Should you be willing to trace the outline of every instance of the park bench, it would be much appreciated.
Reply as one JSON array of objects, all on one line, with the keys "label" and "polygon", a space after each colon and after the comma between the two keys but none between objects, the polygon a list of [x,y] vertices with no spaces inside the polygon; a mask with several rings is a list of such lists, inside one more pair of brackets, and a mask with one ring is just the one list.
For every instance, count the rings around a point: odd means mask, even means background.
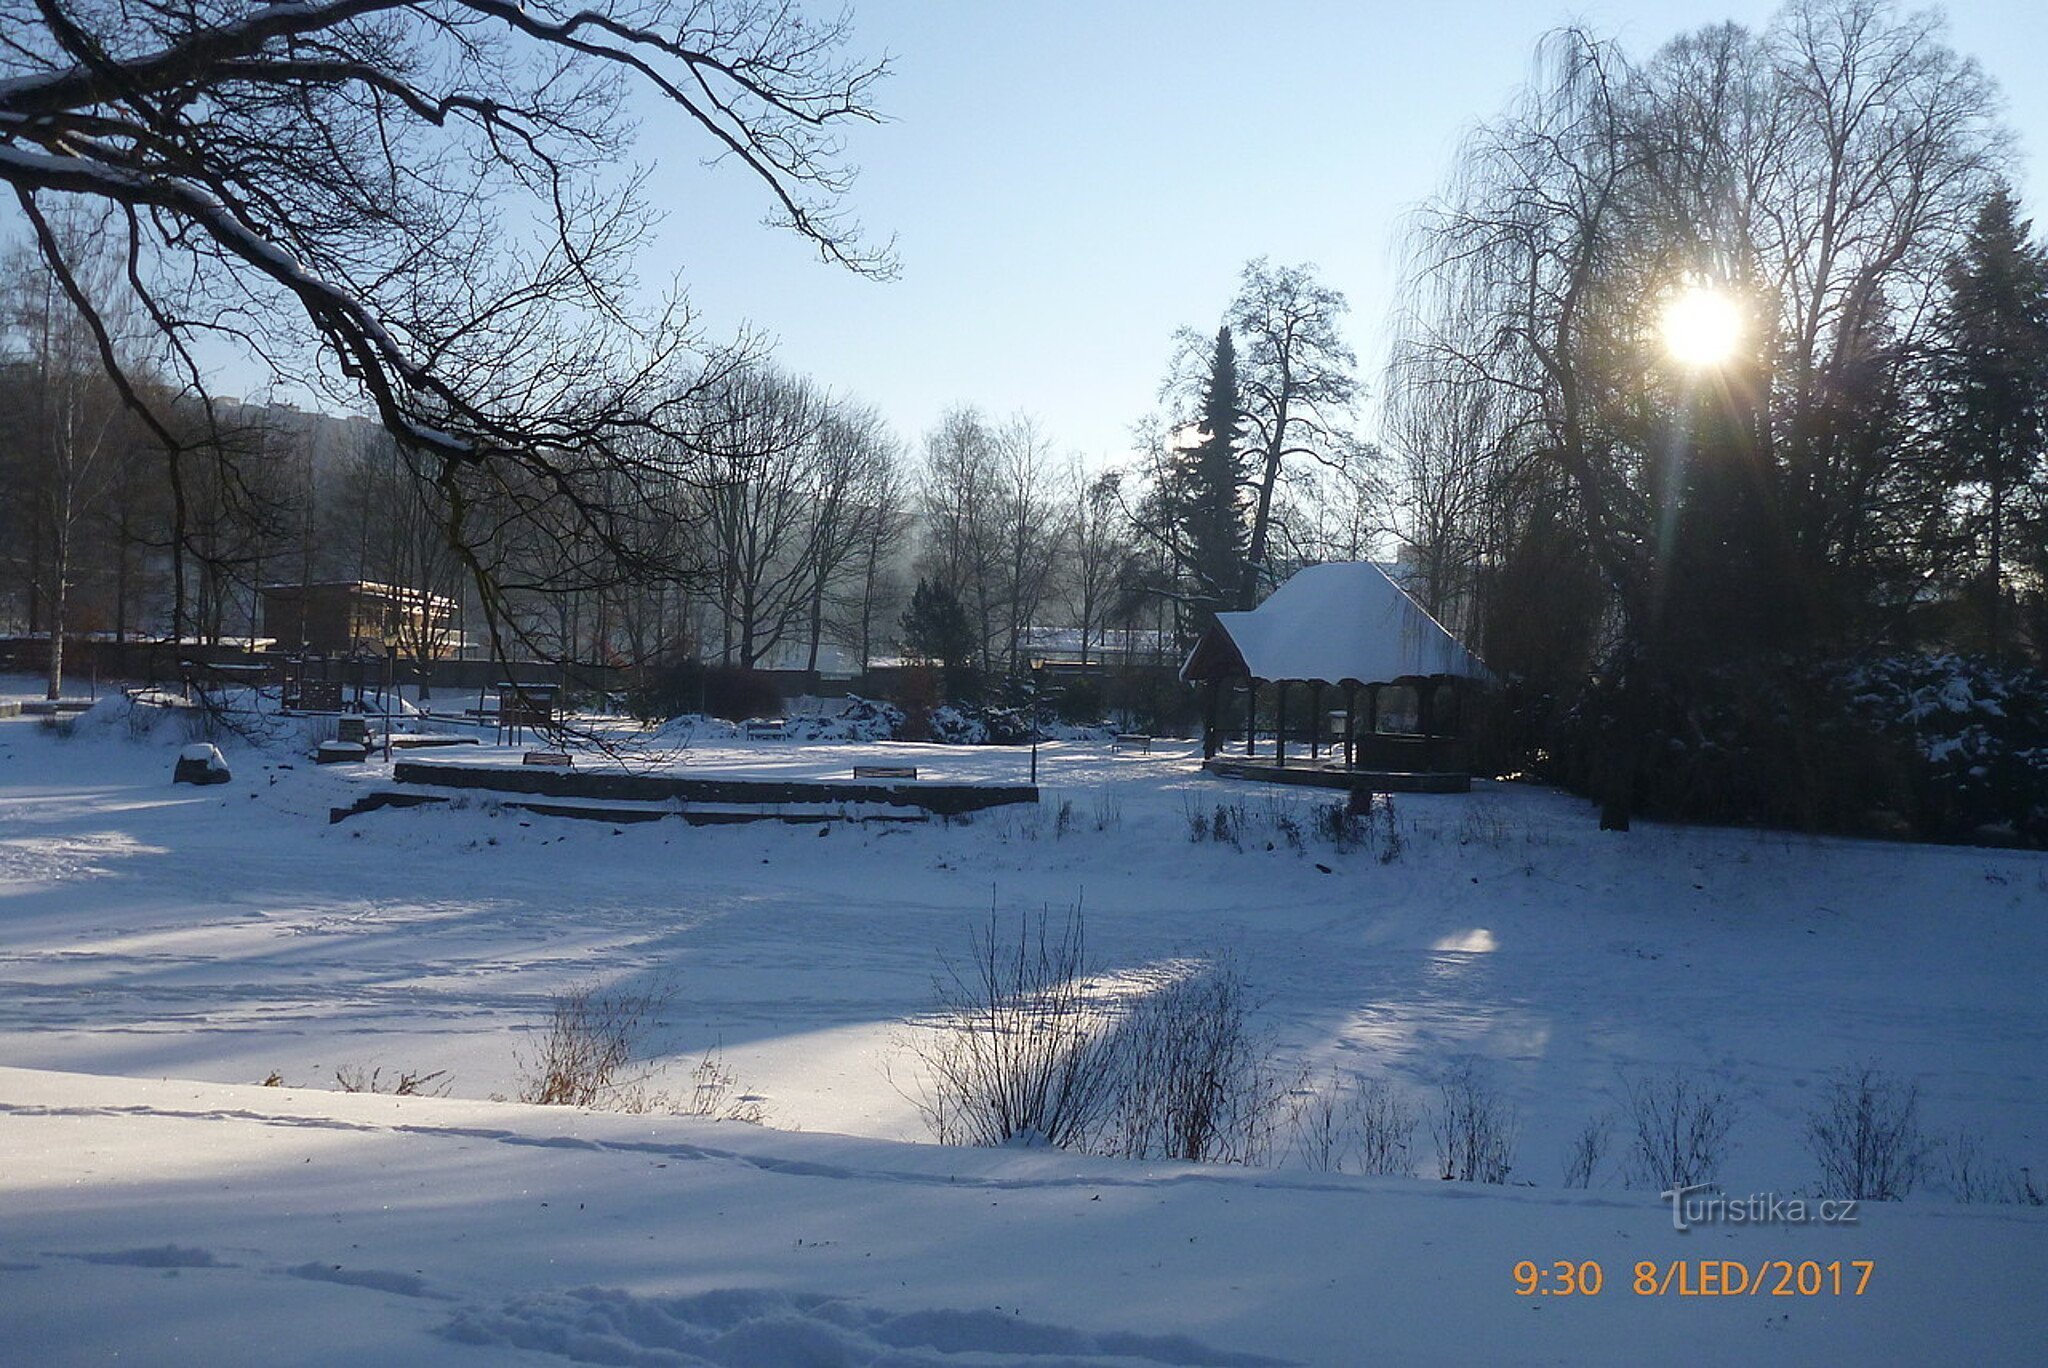
[{"label": "park bench", "polygon": [[528,766],[548,766],[568,768],[573,766],[573,757],[566,752],[548,751],[528,751],[523,754],[522,764]]},{"label": "park bench", "polygon": [[780,719],[752,719],[743,723],[743,733],[749,739],[781,739],[787,735],[786,723]]},{"label": "park bench", "polygon": [[857,779],[917,779],[917,770],[914,766],[892,765],[854,765],[853,770],[853,777]]},{"label": "park bench", "polygon": [[1146,755],[1150,753],[1153,738],[1150,734],[1134,733],[1120,733],[1115,736],[1112,749],[1117,752],[1126,749],[1141,749]]}]

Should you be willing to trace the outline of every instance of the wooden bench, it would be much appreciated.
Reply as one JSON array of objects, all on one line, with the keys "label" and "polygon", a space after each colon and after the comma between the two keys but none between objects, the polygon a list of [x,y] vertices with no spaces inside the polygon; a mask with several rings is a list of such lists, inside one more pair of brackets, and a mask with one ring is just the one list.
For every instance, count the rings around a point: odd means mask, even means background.
[{"label": "wooden bench", "polygon": [[528,751],[523,754],[522,764],[528,766],[547,766],[568,768],[573,766],[573,756],[564,752],[538,751]]},{"label": "wooden bench", "polygon": [[1150,734],[1130,733],[1122,733],[1115,736],[1112,749],[1117,752],[1127,748],[1140,749],[1149,755],[1153,738]]},{"label": "wooden bench", "polygon": [[743,733],[749,739],[781,739],[787,735],[786,723],[779,719],[754,719],[743,722]]},{"label": "wooden bench", "polygon": [[905,779],[916,780],[918,770],[913,766],[891,765],[854,765],[853,770],[853,777],[857,779]]}]

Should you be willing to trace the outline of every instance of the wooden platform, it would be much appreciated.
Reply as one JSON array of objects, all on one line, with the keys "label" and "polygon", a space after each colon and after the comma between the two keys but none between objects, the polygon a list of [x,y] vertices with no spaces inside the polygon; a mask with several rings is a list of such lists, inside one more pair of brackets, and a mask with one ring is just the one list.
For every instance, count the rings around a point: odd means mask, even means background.
[{"label": "wooden platform", "polygon": [[898,781],[768,780],[690,776],[479,765],[401,759],[394,762],[393,777],[398,784],[477,790],[544,798],[765,807],[788,804],[872,804],[915,809],[941,816],[953,816],[1010,804],[1037,803],[1039,794],[1035,786]]},{"label": "wooden platform", "polygon": [[1350,769],[1317,761],[1304,760],[1282,767],[1269,760],[1231,759],[1219,756],[1205,762],[1204,769],[1220,777],[1349,791],[1359,789],[1377,793],[1469,793],[1471,784],[1469,772],[1459,771],[1444,772]]},{"label": "wooden platform", "polygon": [[[545,816],[628,825],[675,819],[694,827],[770,822],[792,825],[821,825],[832,822],[875,823],[921,823],[933,820],[930,813],[916,809],[883,813],[868,811],[834,813],[777,811],[770,807],[746,808],[676,809],[658,806],[632,805],[619,801],[539,801],[503,798],[495,804],[502,809]],[[407,808],[456,803],[456,798],[450,794],[380,790],[365,794],[348,807],[329,808],[329,824],[337,824],[352,817],[389,808]]]}]

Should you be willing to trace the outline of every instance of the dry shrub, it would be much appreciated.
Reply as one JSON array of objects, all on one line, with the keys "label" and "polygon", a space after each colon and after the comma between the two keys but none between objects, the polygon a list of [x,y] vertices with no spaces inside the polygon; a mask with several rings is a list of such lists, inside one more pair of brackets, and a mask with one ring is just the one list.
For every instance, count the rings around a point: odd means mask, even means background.
[{"label": "dry shrub", "polygon": [[1046,911],[1020,921],[1012,938],[994,913],[974,937],[968,962],[950,965],[935,983],[936,1012],[914,1026],[910,1044],[923,1068],[910,1099],[940,1142],[992,1146],[1022,1141],[1120,1156],[1214,1162],[1258,1162],[1267,1155],[1286,1091],[1251,1028],[1247,982],[1229,959],[1189,965],[1134,1001],[1118,1003],[1098,988],[1085,957],[1082,921],[1077,907],[1056,925]]},{"label": "dry shrub", "polygon": [[949,963],[934,984],[935,1012],[913,1043],[925,1073],[911,1099],[940,1143],[994,1146],[1022,1138],[1076,1148],[1095,1132],[1112,1104],[1116,1047],[1086,975],[1082,919],[1076,907],[1056,926],[1047,911],[1019,920],[1014,940],[1006,935],[994,909],[973,938],[966,963]]},{"label": "dry shrub", "polygon": [[1881,1201],[1899,1200],[1909,1194],[1925,1174],[1932,1147],[1918,1127],[1918,1084],[1906,1083],[1868,1063],[1841,1069],[1832,1074],[1820,1103],[1807,1119],[1806,1141],[1821,1170],[1821,1196]]},{"label": "dry shrub", "polygon": [[1727,1135],[1739,1113],[1725,1091],[1696,1081],[1682,1070],[1674,1070],[1663,1076],[1624,1082],[1633,1136],[1627,1165],[1630,1184],[1665,1192],[1712,1182],[1727,1151]]},{"label": "dry shrub", "polygon": [[1128,1007],[1110,1042],[1114,1065],[1114,1102],[1098,1150],[1115,1155],[1201,1162],[1257,1163],[1270,1153],[1272,1135],[1284,1096],[1269,1052],[1250,1030],[1251,1001],[1247,982],[1234,961],[1225,956],[1182,973]]},{"label": "dry shrub", "polygon": [[379,1068],[366,1069],[358,1065],[338,1067],[335,1074],[337,1086],[345,1093],[380,1093],[401,1096],[447,1096],[452,1088],[452,1080],[444,1069],[429,1072],[403,1071],[387,1081]]},{"label": "dry shrub", "polygon": [[1439,1176],[1446,1180],[1503,1184],[1511,1171],[1521,1125],[1515,1109],[1466,1062],[1449,1071],[1440,1084],[1439,1105],[1429,1120],[1436,1151]]},{"label": "dry shrub", "polygon": [[1587,1122],[1570,1144],[1563,1167],[1564,1186],[1568,1188],[1589,1188],[1593,1176],[1604,1159],[1612,1138],[1613,1122],[1611,1117],[1601,1116]]},{"label": "dry shrub", "polygon": [[667,993],[601,992],[587,985],[552,998],[549,1020],[537,1044],[519,1057],[520,1101],[539,1104],[593,1107],[633,1081],[627,1074],[647,1024],[666,1002]]},{"label": "dry shrub", "polygon": [[1384,1081],[1333,1074],[1320,1089],[1298,1091],[1292,1115],[1293,1152],[1306,1167],[1321,1172],[1346,1172],[1377,1176],[1413,1176],[1413,1138],[1419,1119],[1413,1108]]}]

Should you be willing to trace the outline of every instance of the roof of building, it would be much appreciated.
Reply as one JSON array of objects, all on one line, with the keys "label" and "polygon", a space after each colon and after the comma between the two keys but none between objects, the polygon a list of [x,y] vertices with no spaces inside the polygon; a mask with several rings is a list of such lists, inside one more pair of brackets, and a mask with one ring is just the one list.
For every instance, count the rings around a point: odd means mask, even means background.
[{"label": "roof of building", "polygon": [[1217,622],[1196,646],[1180,672],[1184,680],[1207,680],[1246,673],[1258,680],[1372,684],[1417,677],[1446,676],[1491,679],[1486,666],[1371,562],[1332,562],[1301,569],[1255,610],[1217,613]]}]

